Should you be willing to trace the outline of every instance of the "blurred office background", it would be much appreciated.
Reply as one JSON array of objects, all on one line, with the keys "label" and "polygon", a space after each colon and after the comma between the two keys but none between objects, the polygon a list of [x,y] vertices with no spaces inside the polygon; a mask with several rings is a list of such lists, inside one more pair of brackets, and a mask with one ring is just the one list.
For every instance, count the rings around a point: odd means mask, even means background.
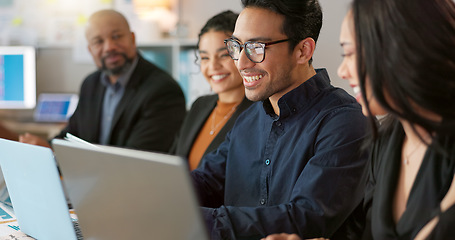
[{"label": "blurred office background", "polygon": [[[78,93],[81,82],[95,67],[87,50],[84,35],[84,26],[89,15],[95,11],[106,8],[113,8],[125,14],[129,20],[132,28],[136,35],[138,48],[144,56],[172,74],[181,85],[187,94],[188,106],[199,95],[208,93],[210,89],[198,71],[198,67],[194,63],[194,48],[196,44],[198,32],[208,18],[223,10],[229,9],[238,12],[242,11],[241,0],[77,0],[0,0],[0,45],[4,46],[13,45],[30,45],[36,47],[36,97],[41,93]],[[314,66],[327,68],[334,85],[343,88],[352,93],[346,81],[340,80],[336,74],[337,68],[342,59],[340,55],[342,51],[339,45],[339,35],[341,22],[349,6],[350,0],[320,0],[324,14],[324,21],[323,26],[314,57]],[[26,110],[0,110],[0,116],[12,111],[16,114],[28,114]]]}]

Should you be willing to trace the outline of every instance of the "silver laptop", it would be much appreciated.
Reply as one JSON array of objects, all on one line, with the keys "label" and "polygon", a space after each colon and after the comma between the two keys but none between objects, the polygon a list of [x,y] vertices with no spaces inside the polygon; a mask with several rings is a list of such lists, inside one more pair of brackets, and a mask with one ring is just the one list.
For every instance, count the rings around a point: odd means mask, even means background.
[{"label": "silver laptop", "polygon": [[205,228],[192,186],[187,166],[181,157],[120,148],[71,142],[64,140],[55,139],[51,142],[62,173],[64,185],[78,217],[84,239],[146,239],[199,240],[208,239]]},{"label": "silver laptop", "polygon": [[1,139],[0,140],[0,164],[9,193],[19,227],[21,231],[37,239],[56,240],[69,239],[77,239],[72,220],[70,216],[66,198],[63,190],[55,160],[54,159],[52,149]]}]

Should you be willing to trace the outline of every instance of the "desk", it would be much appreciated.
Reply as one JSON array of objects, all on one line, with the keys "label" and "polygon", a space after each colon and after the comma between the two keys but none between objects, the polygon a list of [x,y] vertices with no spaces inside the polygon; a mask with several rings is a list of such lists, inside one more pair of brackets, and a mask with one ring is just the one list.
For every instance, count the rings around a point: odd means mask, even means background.
[{"label": "desk", "polygon": [[4,126],[10,130],[19,134],[28,132],[35,135],[42,137],[46,139],[50,139],[59,134],[62,129],[66,126],[66,123],[48,123],[28,122],[24,122],[16,121],[8,119],[2,119],[1,121]]},{"label": "desk", "polygon": [[[4,214],[0,216],[0,240],[36,240],[35,238],[31,237],[20,231],[20,229],[18,225],[17,220],[12,210],[12,209],[4,204],[5,203],[0,202],[0,213]],[[77,219],[77,217],[73,209],[69,209],[70,216],[71,218],[76,219]],[[49,227],[51,228],[53,223],[49,223]]]},{"label": "desk", "polygon": [[17,220],[11,208],[6,205],[2,202],[0,202],[0,214],[1,212],[0,221],[0,240],[31,240],[35,239],[25,234],[19,230],[19,226],[18,225]]},{"label": "desk", "polygon": [[[5,224],[5,226],[1,225],[0,226],[0,240],[37,240],[34,238],[29,236],[24,233],[17,230],[12,229],[12,227],[17,226],[17,222],[15,222],[13,226],[12,224],[11,227],[7,226],[9,224]],[[5,230],[3,229],[11,228],[11,230]],[[2,231],[5,231],[3,234]]]}]

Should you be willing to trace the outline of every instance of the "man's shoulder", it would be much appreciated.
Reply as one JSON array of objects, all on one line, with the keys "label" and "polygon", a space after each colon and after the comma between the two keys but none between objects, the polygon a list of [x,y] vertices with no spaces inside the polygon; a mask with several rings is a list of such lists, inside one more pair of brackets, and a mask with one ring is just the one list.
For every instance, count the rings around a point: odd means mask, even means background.
[{"label": "man's shoulder", "polygon": [[93,72],[86,76],[82,83],[81,88],[94,88],[96,85],[101,84],[100,78],[101,76],[101,71],[99,70],[97,70]]},{"label": "man's shoulder", "polygon": [[304,111],[298,112],[305,121],[301,121],[300,125],[301,125],[311,128],[325,129],[326,130],[331,129],[339,132],[343,132],[349,128],[366,129],[367,121],[362,112],[362,109],[360,105],[351,95],[341,88],[330,86],[330,87],[323,89],[313,100],[308,106],[304,106]]},{"label": "man's shoulder", "polygon": [[315,114],[315,110],[319,114],[348,106],[348,108],[352,107],[356,109],[360,109],[360,106],[353,97],[343,89],[332,85],[328,74],[325,69],[316,69],[316,75],[307,80],[291,92],[282,97],[287,104],[297,108],[302,108],[304,111],[298,111],[305,115],[308,112],[313,112],[310,114]]},{"label": "man's shoulder", "polygon": [[319,105],[320,110],[324,111],[324,110],[332,112],[337,110],[341,111],[346,110],[352,110],[357,111],[361,113],[361,107],[359,103],[355,100],[353,96],[352,96],[343,89],[338,87],[332,86],[323,90],[322,93],[317,100],[317,105]]},{"label": "man's shoulder", "polygon": [[147,76],[147,79],[157,79],[165,81],[175,81],[171,75],[154,64],[145,59],[142,56],[138,55],[139,59],[135,70],[133,74],[141,74]]},{"label": "man's shoulder", "polygon": [[177,82],[171,75],[153,64],[142,58],[140,58],[138,63],[131,77],[130,82],[127,86],[140,89],[143,88],[147,89],[149,88],[165,90],[164,89],[175,91],[181,91],[180,85]]},{"label": "man's shoulder", "polygon": [[358,124],[365,125],[367,121],[365,116],[363,115],[361,105],[354,100],[352,100],[350,95],[344,91],[335,91],[331,94],[329,94],[325,100],[325,104],[313,110],[319,113],[314,117],[315,120],[327,123],[334,121],[343,121],[349,125]]}]

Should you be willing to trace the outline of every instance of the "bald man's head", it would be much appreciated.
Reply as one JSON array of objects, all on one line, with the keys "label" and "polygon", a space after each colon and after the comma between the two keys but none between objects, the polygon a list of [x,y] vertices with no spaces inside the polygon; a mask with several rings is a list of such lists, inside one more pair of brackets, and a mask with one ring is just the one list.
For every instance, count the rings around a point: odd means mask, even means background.
[{"label": "bald man's head", "polygon": [[134,33],[131,32],[129,25],[125,17],[120,13],[114,10],[101,10],[91,15],[86,28],[86,36],[88,43],[88,48],[98,68],[102,69],[104,71],[110,76],[117,76],[125,72],[136,56],[136,46]]},{"label": "bald man's head", "polygon": [[111,9],[104,9],[106,10],[101,10],[94,13],[89,17],[88,23],[86,27],[86,35],[89,33],[92,26],[95,25],[101,21],[116,21],[112,23],[115,24],[120,24],[124,27],[130,31],[130,27],[126,19],[121,13]]}]

